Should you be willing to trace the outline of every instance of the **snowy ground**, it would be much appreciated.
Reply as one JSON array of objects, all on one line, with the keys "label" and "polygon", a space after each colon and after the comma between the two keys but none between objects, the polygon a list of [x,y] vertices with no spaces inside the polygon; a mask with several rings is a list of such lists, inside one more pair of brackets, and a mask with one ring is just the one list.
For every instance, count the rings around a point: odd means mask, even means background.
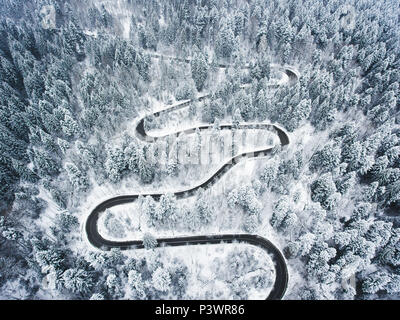
[{"label": "snowy ground", "polygon": [[[111,225],[118,224],[118,228],[107,228],[105,224],[106,213],[102,213],[98,222],[99,233],[106,239],[120,241],[139,239],[143,238],[144,233],[148,232],[159,237],[166,237],[211,234],[231,233],[244,232],[241,227],[244,214],[238,210],[230,210],[224,200],[233,186],[239,186],[250,182],[261,162],[265,162],[267,158],[259,158],[244,161],[235,166],[214,185],[209,191],[211,194],[216,195],[219,203],[214,203],[215,220],[209,225],[193,232],[180,229],[178,223],[170,228],[162,230],[151,228],[147,223],[147,217],[142,213],[138,202],[117,206],[109,210],[113,216]],[[185,205],[192,208],[196,197],[194,197],[182,200],[178,200],[178,206]],[[265,225],[269,227],[267,231],[262,230],[261,235],[270,239],[271,234],[274,233],[267,220]],[[271,213],[269,206],[266,206],[265,218],[270,217]],[[269,203],[269,201],[263,203]]]},{"label": "snowy ground", "polygon": [[[257,175],[257,170],[265,164],[269,157],[263,158],[247,159],[235,166],[216,183],[209,191],[218,200],[213,202],[214,221],[209,225],[193,232],[174,226],[160,230],[148,225],[146,216],[142,212],[138,202],[119,206],[112,208],[109,224],[113,228],[108,228],[105,222],[106,214],[102,214],[98,222],[99,233],[105,238],[118,241],[142,239],[144,233],[149,232],[157,237],[165,237],[229,233],[243,233],[243,212],[239,210],[232,210],[227,207],[226,198],[231,189],[251,182]],[[198,137],[196,133],[183,137],[187,147],[180,155],[180,161],[186,168],[176,177],[167,177],[145,186],[135,178],[127,177],[117,184],[97,182],[93,176],[93,186],[85,202],[78,210],[78,215],[81,222],[81,232],[84,239],[84,225],[86,217],[97,204],[112,197],[125,194],[158,193],[174,192],[201,184],[202,180],[208,179],[213,173],[232,156],[232,131],[227,130],[221,131],[217,135],[212,129],[201,132],[201,151],[200,164],[196,150]],[[191,278],[189,293],[192,297],[198,299],[205,298],[210,299],[229,298],[229,292],[225,279],[221,280],[216,279],[216,261],[223,265],[228,252],[245,246],[260,263],[270,279],[269,284],[272,288],[274,271],[271,259],[262,249],[242,244],[240,245],[226,245],[192,246],[160,249],[171,255],[190,261],[190,274]],[[162,136],[198,126],[210,124],[200,120],[203,103],[197,103],[197,115],[189,116],[190,107],[171,112],[160,121],[163,125],[148,131],[149,135]],[[235,135],[236,147],[235,154],[268,148],[278,144],[279,140],[276,134],[265,130],[247,129],[237,130]],[[140,111],[140,116],[122,123],[113,139],[117,145],[121,138],[121,133],[126,132],[130,135],[134,136],[138,119],[143,116],[170,107],[160,101],[150,98],[150,107]],[[262,212],[263,223],[255,233],[267,238],[276,244],[279,249],[283,247],[268,221],[271,216],[273,199],[262,199],[265,206]],[[269,291],[264,288],[260,290],[250,287],[249,298],[258,299],[265,299]],[[273,83],[286,83],[289,79],[285,73],[277,70],[274,65]],[[180,200],[178,206],[185,205],[193,208],[195,197]],[[214,77],[220,79],[226,76],[223,69],[219,69]],[[231,118],[221,119],[221,125],[233,123]],[[246,277],[257,276],[261,269]],[[88,248],[78,244],[77,250]],[[172,105],[183,103],[171,101]],[[193,156],[187,158],[188,153]]]},{"label": "snowy ground", "polygon": [[[274,264],[268,254],[260,248],[245,244],[220,244],[216,245],[202,245],[155,249],[153,252],[142,250],[135,251],[134,256],[157,254],[164,256],[164,260],[169,261],[173,259],[180,259],[188,269],[188,277],[187,299],[237,299],[238,297],[234,295],[234,288],[246,288],[238,291],[245,292],[249,295],[242,298],[263,300],[267,297],[274,284],[275,274]],[[166,266],[168,269],[168,262]]]}]

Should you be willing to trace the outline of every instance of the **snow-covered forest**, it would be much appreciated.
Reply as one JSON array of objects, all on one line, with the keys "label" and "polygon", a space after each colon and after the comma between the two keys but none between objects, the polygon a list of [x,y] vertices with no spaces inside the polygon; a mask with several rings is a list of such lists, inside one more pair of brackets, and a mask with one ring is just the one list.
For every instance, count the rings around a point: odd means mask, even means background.
[{"label": "snow-covered forest", "polygon": [[[0,0],[0,299],[266,299],[275,281],[274,259],[258,247],[242,243],[157,248],[157,238],[226,234],[251,234],[270,240],[285,256],[289,278],[284,299],[400,299],[400,13],[400,3],[396,0],[69,0]],[[122,195],[138,195],[136,201],[100,212],[96,227],[103,238],[115,241],[140,240],[145,248],[134,250],[100,250],[89,243],[85,227],[89,214],[103,201]],[[199,186],[235,155],[268,148],[271,152],[263,156],[242,158],[205,188],[199,188],[184,198],[177,193]],[[286,131],[290,142],[281,146],[278,128]],[[142,123],[147,140],[137,134]]]}]

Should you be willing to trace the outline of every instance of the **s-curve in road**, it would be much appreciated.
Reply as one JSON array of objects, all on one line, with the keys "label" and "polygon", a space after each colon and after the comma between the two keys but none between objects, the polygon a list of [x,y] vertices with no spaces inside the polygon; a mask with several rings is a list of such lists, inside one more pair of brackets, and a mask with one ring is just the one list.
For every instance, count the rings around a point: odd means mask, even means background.
[{"label": "s-curve in road", "polygon": [[[243,234],[225,234],[223,235],[205,235],[185,237],[161,238],[157,239],[157,246],[172,246],[205,245],[236,242],[245,243],[259,247],[265,250],[273,258],[275,269],[275,282],[272,290],[266,299],[282,299],[285,293],[288,282],[288,272],[286,262],[280,250],[268,240],[257,235]],[[85,227],[87,238],[91,245],[102,250],[109,250],[113,248],[118,248],[125,250],[144,249],[143,240],[119,241],[106,240],[99,232],[97,224],[101,214],[107,209],[120,205],[134,202],[141,196],[150,196],[157,202],[164,193],[156,193],[140,194],[138,193],[113,197],[97,205],[90,213],[87,218]],[[210,187],[214,184],[230,169],[243,159],[267,156],[273,152],[274,147],[269,147],[264,149],[260,149],[235,155],[225,163],[220,166],[210,177],[191,187],[183,190],[178,190],[172,194],[178,199],[184,199],[192,196],[201,188],[205,189]],[[201,131],[212,129],[212,125],[205,125],[188,129],[163,136],[150,136],[146,131],[144,125],[144,120],[148,115],[139,120],[136,129],[136,136],[141,140],[148,143],[152,143],[158,140],[172,136],[178,136],[181,134],[191,134],[195,133],[197,129]],[[290,143],[288,135],[284,129],[275,124],[257,123],[244,123],[234,128],[243,129],[256,129],[269,131],[278,135],[281,148],[286,146]],[[151,114],[157,118],[160,114],[169,112],[186,107],[196,100],[202,100],[211,96],[206,94],[196,99],[185,101],[179,104],[167,107],[160,111]],[[294,83],[298,78],[298,73],[289,67],[281,67],[287,75],[289,80],[289,84]],[[233,124],[224,124],[219,126],[221,130],[232,130]]]}]

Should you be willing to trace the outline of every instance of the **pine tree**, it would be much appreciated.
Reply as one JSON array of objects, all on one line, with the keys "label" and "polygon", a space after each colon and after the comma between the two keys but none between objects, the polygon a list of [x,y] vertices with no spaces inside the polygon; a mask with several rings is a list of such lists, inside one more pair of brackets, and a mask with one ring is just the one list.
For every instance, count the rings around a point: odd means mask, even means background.
[{"label": "pine tree", "polygon": [[79,134],[80,133],[80,129],[77,123],[70,114],[66,114],[64,117],[64,119],[60,121],[61,127],[62,125],[62,130],[65,134],[68,137],[72,137]]},{"label": "pine tree", "polygon": [[310,163],[310,169],[315,170],[320,170],[323,172],[331,171],[336,168],[339,164],[341,159],[341,151],[339,147],[331,143],[326,145],[320,150],[315,153],[312,157]]},{"label": "pine tree", "polygon": [[34,183],[38,181],[39,179],[40,178],[23,163],[17,160],[13,159],[11,159],[14,170],[17,172],[20,178],[26,181]]},{"label": "pine tree", "polygon": [[236,95],[235,100],[235,105],[239,108],[241,116],[245,122],[253,119],[255,116],[255,110],[252,104],[251,96],[244,91],[245,90],[240,90],[238,94]]},{"label": "pine tree", "polygon": [[390,282],[390,278],[386,273],[377,271],[371,274],[362,282],[362,291],[369,294],[373,294],[378,292],[380,290],[384,289],[386,285]]},{"label": "pine tree", "polygon": [[162,195],[160,199],[159,204],[156,211],[156,215],[159,221],[163,221],[161,222],[166,223],[173,221],[177,212],[177,206],[176,199],[171,193],[167,193],[167,194]]},{"label": "pine tree", "polygon": [[81,190],[83,191],[87,190],[89,186],[89,182],[87,177],[85,173],[80,170],[75,164],[71,163],[66,163],[65,166],[68,176],[72,184],[77,190]]},{"label": "pine tree", "polygon": [[328,173],[323,175],[322,175],[311,184],[311,197],[312,201],[316,202],[320,202],[323,207],[325,206],[325,201],[332,195],[336,192],[336,187],[332,179],[332,175]]},{"label": "pine tree", "polygon": [[271,218],[270,221],[271,225],[276,228],[279,228],[282,222],[285,218],[289,210],[289,202],[288,198],[286,196],[282,197],[278,200],[278,201],[274,203],[273,213]]},{"label": "pine tree", "polygon": [[131,288],[134,292],[135,296],[136,296],[140,299],[144,299],[146,297],[145,290],[145,285],[139,272],[135,270],[130,270],[128,274],[128,283]]},{"label": "pine tree", "polygon": [[266,187],[270,187],[274,184],[274,180],[276,179],[278,172],[278,170],[279,162],[274,160],[269,160],[268,163],[269,164],[265,167],[263,172],[260,178],[261,178],[261,181],[265,183]]},{"label": "pine tree", "polygon": [[94,293],[90,298],[90,300],[105,300],[105,298],[102,294],[98,293]]},{"label": "pine tree", "polygon": [[163,292],[168,292],[170,288],[171,281],[171,277],[169,271],[162,267],[159,267],[153,272],[152,277],[152,283],[155,289],[156,289]]},{"label": "pine tree", "polygon": [[201,226],[199,211],[195,209],[195,210],[185,207],[181,209],[181,216],[183,216],[185,220],[184,222],[186,227],[189,229],[187,230],[194,231],[199,230],[199,229]]},{"label": "pine tree", "polygon": [[80,269],[67,269],[63,274],[62,278],[63,276],[64,286],[68,289],[75,293],[84,294],[89,293],[94,284],[93,282],[93,278],[90,273],[84,270]]},{"label": "pine tree", "polygon": [[149,233],[145,233],[143,237],[143,244],[146,249],[152,249],[156,247],[157,245],[157,240]]},{"label": "pine tree", "polygon": [[206,201],[204,191],[200,190],[196,200],[195,206],[197,211],[197,214],[199,218],[202,225],[206,225],[210,223],[212,219],[213,216],[212,211],[208,202]]},{"label": "pine tree", "polygon": [[79,223],[77,217],[73,215],[68,212],[64,212],[57,214],[56,218],[57,222],[58,225],[63,232],[69,232],[74,228],[78,227],[79,225]]},{"label": "pine tree", "polygon": [[122,287],[121,280],[116,274],[112,273],[108,275],[106,279],[106,284],[109,291],[109,292],[113,297],[118,298],[121,294]]},{"label": "pine tree", "polygon": [[203,88],[206,80],[208,76],[208,65],[206,59],[202,53],[200,52],[196,52],[198,53],[195,53],[193,58],[191,61],[191,71],[192,77],[196,85],[197,90],[200,92]]},{"label": "pine tree", "polygon": [[234,33],[229,25],[225,24],[221,29],[219,33],[218,34],[215,46],[216,50],[217,56],[224,58],[230,58],[233,52],[235,45],[235,38]]},{"label": "pine tree", "polygon": [[57,138],[57,142],[58,146],[63,154],[65,155],[65,154],[69,148],[70,146],[68,142],[61,138]]},{"label": "pine tree", "polygon": [[151,49],[155,51],[157,48],[157,42],[156,38],[151,29],[147,26],[139,25],[138,36],[139,34],[139,42],[143,49]]},{"label": "pine tree", "polygon": [[58,164],[52,157],[48,152],[35,149],[33,153],[34,158],[33,161],[36,169],[41,177],[50,176],[57,174],[58,174],[60,169]]},{"label": "pine tree", "polygon": [[41,248],[35,248],[36,250],[35,255],[35,259],[41,268],[42,272],[46,272],[50,270],[53,268],[56,270],[63,270],[63,269],[65,265],[65,252],[53,248],[49,248],[43,247]]},{"label": "pine tree", "polygon": [[94,168],[98,160],[96,154],[94,150],[94,147],[88,144],[85,144],[78,140],[74,143],[77,149],[81,159],[82,163],[88,168]]},{"label": "pine tree", "polygon": [[110,149],[108,152],[107,159],[105,163],[105,169],[108,176],[112,182],[118,182],[122,177],[122,175],[126,168],[126,160],[125,155],[121,147],[117,147],[113,149]]},{"label": "pine tree", "polygon": [[145,183],[150,183],[153,181],[155,174],[154,169],[148,161],[145,156],[143,152],[140,152],[138,158],[138,168],[140,177],[142,182]]},{"label": "pine tree", "polygon": [[396,294],[400,292],[400,275],[396,274],[391,274],[390,276],[390,280],[385,287],[385,291],[386,290],[388,294]]},{"label": "pine tree", "polygon": [[258,93],[256,98],[256,102],[255,103],[257,107],[257,118],[260,120],[264,120],[267,118],[271,118],[271,103],[269,99],[267,97],[266,93],[264,89],[261,89]]},{"label": "pine tree", "polygon": [[141,203],[141,209],[143,213],[147,218],[151,224],[155,224],[155,223],[157,219],[156,207],[156,203],[152,197],[150,196],[146,196]]}]

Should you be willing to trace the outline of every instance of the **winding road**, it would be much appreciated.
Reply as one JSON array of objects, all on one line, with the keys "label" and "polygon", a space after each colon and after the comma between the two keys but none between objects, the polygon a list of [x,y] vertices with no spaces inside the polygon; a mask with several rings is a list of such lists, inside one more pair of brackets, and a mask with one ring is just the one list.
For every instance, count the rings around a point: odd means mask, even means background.
[{"label": "winding road", "polygon": [[[282,299],[285,293],[288,282],[288,272],[286,263],[284,257],[278,248],[268,240],[257,235],[245,234],[225,234],[223,235],[208,235],[184,237],[162,238],[157,239],[157,247],[170,246],[203,245],[238,242],[245,243],[259,247],[266,251],[271,256],[275,266],[275,280],[274,285],[267,298],[269,300],[275,300]],[[120,205],[134,202],[141,196],[150,196],[157,201],[165,193],[152,193],[144,194],[138,194],[124,195],[111,198],[97,205],[90,213],[87,218],[85,228],[87,238],[91,245],[102,250],[109,250],[113,248],[119,248],[123,250],[144,248],[143,240],[121,241],[108,240],[102,237],[98,230],[97,223],[100,216],[106,209]],[[251,158],[265,156],[272,152],[273,147],[266,148],[239,154],[231,158],[218,169],[206,180],[188,189],[174,192],[173,195],[178,199],[183,199],[193,196],[201,188],[209,188],[215,183],[230,169],[244,158]],[[194,134],[198,128],[200,131],[212,129],[212,125],[206,125],[192,128],[163,136],[152,136],[147,133],[144,127],[144,120],[148,115],[141,118],[136,127],[136,136],[141,140],[150,143],[171,136],[178,136],[181,134]],[[239,124],[239,129],[256,129],[267,130],[276,133],[282,147],[288,145],[290,141],[286,132],[278,126],[273,124],[258,123],[252,124]],[[168,106],[164,109],[152,114],[157,117],[164,113],[174,111],[186,107],[195,101],[200,101],[210,96],[206,94],[195,99],[186,101],[174,106]],[[298,81],[298,74],[290,67],[281,67],[288,77],[289,84]],[[220,125],[220,130],[232,130],[232,124]],[[174,58],[177,60],[190,63],[190,59],[184,59]],[[162,57],[159,55],[153,54],[152,57]],[[227,65],[218,65],[223,69]],[[167,57],[167,59],[174,59],[173,57]]]}]

